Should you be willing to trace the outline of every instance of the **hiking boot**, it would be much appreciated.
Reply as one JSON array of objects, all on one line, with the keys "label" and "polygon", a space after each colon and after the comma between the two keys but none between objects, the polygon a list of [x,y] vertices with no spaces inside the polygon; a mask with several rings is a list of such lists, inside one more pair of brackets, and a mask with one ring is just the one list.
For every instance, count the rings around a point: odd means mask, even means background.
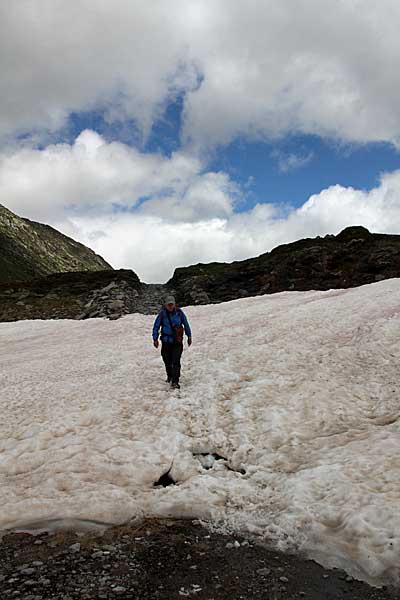
[{"label": "hiking boot", "polygon": [[176,382],[174,382],[171,384],[171,388],[174,389],[180,389],[180,384]]}]

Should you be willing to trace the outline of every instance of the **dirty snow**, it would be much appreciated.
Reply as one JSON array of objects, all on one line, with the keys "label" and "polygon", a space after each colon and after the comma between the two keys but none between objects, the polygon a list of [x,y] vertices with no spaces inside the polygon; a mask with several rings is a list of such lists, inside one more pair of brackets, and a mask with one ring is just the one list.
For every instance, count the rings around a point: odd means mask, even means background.
[{"label": "dirty snow", "polygon": [[[355,576],[376,583],[397,579],[400,548],[400,409],[399,386],[400,332],[400,280],[394,279],[355,289],[324,292],[291,292],[234,301],[218,305],[186,308],[194,333],[194,345],[184,350],[181,392],[168,391],[160,355],[151,345],[152,316],[131,315],[117,321],[30,321],[0,324],[0,529],[49,526],[53,523],[118,523],[142,515],[184,516],[210,520],[221,527],[259,535],[283,548],[303,551],[327,566],[341,566]],[[177,485],[154,487],[154,483],[169,470]]]}]

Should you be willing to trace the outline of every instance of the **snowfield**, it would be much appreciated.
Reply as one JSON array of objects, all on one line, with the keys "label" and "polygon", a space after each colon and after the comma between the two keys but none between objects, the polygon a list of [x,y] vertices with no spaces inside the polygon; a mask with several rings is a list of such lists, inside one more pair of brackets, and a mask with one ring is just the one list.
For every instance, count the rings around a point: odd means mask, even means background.
[{"label": "snowfield", "polygon": [[[302,551],[327,566],[341,566],[354,576],[376,584],[398,579],[400,547],[400,407],[399,388],[400,330],[400,279],[394,279],[359,288],[324,292],[290,292],[185,309],[193,330],[193,347],[184,349],[181,392],[168,390],[159,350],[152,348],[151,331],[154,317],[135,314],[116,321],[93,319],[85,321],[28,321],[0,324],[0,529],[44,527],[70,519],[69,523],[88,522],[119,523],[141,515],[182,516],[205,519],[222,528],[256,534],[288,550]],[[177,485],[154,487],[154,483],[169,470]]]}]

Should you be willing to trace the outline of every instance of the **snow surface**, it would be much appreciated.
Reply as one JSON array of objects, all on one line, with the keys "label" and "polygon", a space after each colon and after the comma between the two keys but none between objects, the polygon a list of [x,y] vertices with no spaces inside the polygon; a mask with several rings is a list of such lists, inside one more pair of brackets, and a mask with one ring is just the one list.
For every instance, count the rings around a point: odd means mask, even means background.
[{"label": "snow surface", "polygon": [[[394,279],[359,288],[324,292],[290,292],[186,309],[194,334],[193,346],[184,350],[181,392],[168,391],[159,351],[152,348],[151,331],[154,317],[135,314],[116,321],[96,319],[84,321],[28,321],[0,324],[0,529],[40,526],[66,519],[85,522],[119,523],[140,515],[186,516],[209,520],[233,531],[254,533],[288,549],[301,550],[328,566],[341,566],[354,575],[375,583],[398,579],[400,544],[400,440],[399,436],[400,280]],[[165,488],[152,485],[172,466],[170,474],[178,483]],[[215,460],[212,452],[227,458]]]}]

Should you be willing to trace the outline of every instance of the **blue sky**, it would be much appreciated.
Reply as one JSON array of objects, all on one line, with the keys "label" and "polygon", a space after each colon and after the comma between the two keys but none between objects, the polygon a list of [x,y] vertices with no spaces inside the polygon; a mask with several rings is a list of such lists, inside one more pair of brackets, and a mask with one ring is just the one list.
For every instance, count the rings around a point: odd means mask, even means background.
[{"label": "blue sky", "polygon": [[[325,188],[337,184],[369,190],[377,185],[382,172],[400,168],[400,155],[391,144],[373,143],[360,146],[341,146],[334,142],[313,136],[290,136],[278,142],[265,143],[265,142],[252,143],[244,141],[236,141],[220,151],[212,163],[212,168],[223,169],[229,173],[243,185],[251,178],[248,201],[242,208],[246,209],[252,204],[259,202],[273,202],[288,204],[297,207],[303,204],[312,194],[316,194]],[[280,171],[275,152],[280,152],[282,157],[290,155],[311,156],[310,160],[303,166],[290,168],[286,171]]]},{"label": "blue sky", "polygon": [[[345,142],[313,135],[291,134],[278,139],[254,141],[241,137],[224,146],[219,146],[212,151],[206,162],[207,170],[224,171],[243,189],[243,197],[237,208],[238,212],[248,210],[258,203],[280,203],[284,210],[286,206],[299,207],[311,196],[333,185],[340,185],[368,191],[377,186],[383,173],[400,169],[400,153],[392,143],[384,142],[356,143]],[[97,111],[72,113],[69,117],[67,126],[58,139],[71,142],[85,129],[97,131],[109,141],[119,141],[148,153],[160,153],[168,157],[182,148],[181,136],[183,98],[166,105],[164,114],[154,123],[147,139],[143,140],[133,120],[109,124],[105,121],[103,112]],[[304,164],[286,165],[289,156],[305,158]]]}]

